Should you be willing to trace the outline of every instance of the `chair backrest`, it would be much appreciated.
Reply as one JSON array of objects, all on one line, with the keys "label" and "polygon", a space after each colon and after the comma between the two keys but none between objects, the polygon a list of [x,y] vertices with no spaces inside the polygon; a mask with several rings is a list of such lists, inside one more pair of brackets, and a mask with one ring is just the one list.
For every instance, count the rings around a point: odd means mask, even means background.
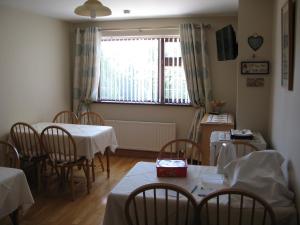
[{"label": "chair backrest", "polygon": [[62,123],[73,124],[77,124],[78,122],[78,118],[74,112],[70,111],[62,111],[58,113],[54,116],[53,123]]},{"label": "chair backrest", "polygon": [[21,158],[30,158],[28,159],[43,157],[41,156],[45,156],[45,153],[41,147],[40,138],[40,137],[36,130],[30,125],[26,123],[22,122],[19,122],[14,124],[11,128],[10,133],[12,140],[19,153]]},{"label": "chair backrest", "polygon": [[125,204],[125,212],[127,223],[130,225],[153,225],[161,224],[168,225],[175,225],[184,224],[186,225],[193,224],[194,220],[195,212],[197,205],[195,200],[191,193],[180,187],[175,185],[162,183],[153,183],[151,184],[144,185],[134,190],[128,197]]},{"label": "chair backrest", "polygon": [[255,146],[250,143],[244,141],[240,141],[236,140],[231,143],[235,146],[236,152],[237,157],[241,157],[250,153],[251,152],[255,151],[259,151],[259,149]]},{"label": "chair backrest", "polygon": [[202,153],[199,145],[193,141],[186,139],[175,139],[165,144],[161,149],[159,153],[159,158],[170,158],[177,159],[184,158],[188,160],[188,164],[194,164],[198,165],[202,163],[201,162]]},{"label": "chair backrest", "polygon": [[247,191],[231,188],[233,189],[226,189],[220,190],[210,194],[203,198],[198,206],[197,213],[198,218],[197,219],[199,225],[207,225],[211,224],[220,225],[231,225],[254,224],[259,224],[264,225],[268,224],[275,225],[275,215],[271,206],[264,200],[258,196],[254,194]]},{"label": "chair backrest", "polygon": [[20,168],[20,162],[19,155],[15,147],[9,143],[4,141],[0,141],[0,153],[3,158],[2,157],[3,163],[2,161],[1,166],[15,168]]},{"label": "chair backrest", "polygon": [[[239,158],[248,154],[254,151],[259,151],[259,149],[255,146],[250,143],[249,143],[245,141],[240,140],[236,140],[229,143],[232,144],[234,146],[236,154],[236,157]],[[218,163],[219,153],[220,153],[219,151],[216,155],[215,159],[215,163]],[[227,144],[225,141],[223,144]]]},{"label": "chair backrest", "polygon": [[80,124],[93,125],[105,125],[104,120],[102,116],[95,112],[86,112],[81,114],[79,119],[80,123]]},{"label": "chair backrest", "polygon": [[78,159],[76,147],[76,144],[71,134],[66,130],[65,129],[58,126],[48,126],[42,131],[41,135],[41,139],[42,145],[45,150],[48,154],[50,159],[54,164],[59,163],[67,163],[65,162],[71,163],[77,161]]}]

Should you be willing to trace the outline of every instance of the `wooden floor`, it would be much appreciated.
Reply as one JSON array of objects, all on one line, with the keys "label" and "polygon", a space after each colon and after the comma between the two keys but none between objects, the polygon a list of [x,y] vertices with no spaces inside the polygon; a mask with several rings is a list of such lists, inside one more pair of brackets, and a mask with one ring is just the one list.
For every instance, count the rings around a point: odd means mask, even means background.
[{"label": "wooden floor", "polygon": [[[72,201],[70,193],[67,188],[65,191],[58,190],[57,185],[53,185],[47,193],[42,193],[35,197],[35,203],[29,210],[24,217],[20,217],[20,224],[23,225],[101,225],[103,220],[105,209],[107,196],[112,189],[118,182],[128,171],[133,166],[139,161],[151,161],[151,159],[141,158],[134,158],[115,156],[111,156],[111,174],[110,178],[106,178],[106,172],[102,172],[101,168],[97,159],[96,176],[96,181],[92,185],[91,191],[89,195],[86,194],[85,184],[79,185],[75,188],[76,192],[76,196],[74,201]],[[0,225],[12,225],[8,217],[0,220]]]}]

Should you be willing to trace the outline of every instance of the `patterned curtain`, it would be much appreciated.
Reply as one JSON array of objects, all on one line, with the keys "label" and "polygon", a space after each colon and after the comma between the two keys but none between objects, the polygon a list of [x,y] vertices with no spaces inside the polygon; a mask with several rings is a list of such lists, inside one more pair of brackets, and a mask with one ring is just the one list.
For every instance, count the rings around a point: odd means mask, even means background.
[{"label": "patterned curtain", "polygon": [[98,95],[98,91],[100,72],[100,53],[101,33],[98,27],[91,27],[83,29],[76,28],[75,51],[75,61],[73,83],[73,110],[78,116],[81,112],[89,110],[89,107],[92,102],[97,100]]},{"label": "patterned curtain", "polygon": [[188,138],[196,142],[199,142],[200,136],[200,122],[206,111],[208,111],[209,103],[212,99],[212,95],[210,75],[208,59],[208,51],[204,25],[202,23],[199,28],[192,24],[180,24],[180,30],[181,48],[184,68],[186,76],[188,91],[191,102],[193,106],[196,110],[194,118],[191,127],[189,131]]}]

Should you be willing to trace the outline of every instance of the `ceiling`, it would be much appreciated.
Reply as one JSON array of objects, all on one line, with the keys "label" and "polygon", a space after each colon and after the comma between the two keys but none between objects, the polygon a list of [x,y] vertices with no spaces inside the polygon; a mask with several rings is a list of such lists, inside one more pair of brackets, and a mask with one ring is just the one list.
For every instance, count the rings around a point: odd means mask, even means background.
[{"label": "ceiling", "polygon": [[[107,17],[97,18],[96,20],[102,21],[103,20],[117,20],[132,19],[155,18],[162,18],[198,16],[221,15],[236,15],[238,8],[238,0],[101,0],[101,2],[112,10],[112,15]],[[3,5],[51,17],[67,21],[72,21],[76,22],[89,20],[89,18],[81,17],[74,14],[74,9],[85,2],[85,0],[0,0],[0,7]],[[130,14],[124,14],[122,10],[130,10]]]}]

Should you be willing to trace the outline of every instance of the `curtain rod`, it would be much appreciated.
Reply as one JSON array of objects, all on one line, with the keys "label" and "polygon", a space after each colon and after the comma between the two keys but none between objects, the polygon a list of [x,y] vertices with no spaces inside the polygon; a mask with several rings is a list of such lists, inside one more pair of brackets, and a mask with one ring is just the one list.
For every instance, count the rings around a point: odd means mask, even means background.
[{"label": "curtain rod", "polygon": [[[103,28],[99,28],[99,30],[104,31],[138,31],[155,30],[177,30],[180,28],[178,27],[173,27],[169,26],[171,27],[149,27],[133,28],[119,28],[109,29]],[[210,29],[208,28],[211,28],[211,24],[206,24],[205,23],[204,28]],[[197,27],[196,25],[196,28],[200,28],[199,24]],[[80,30],[82,30],[81,28]]]}]

